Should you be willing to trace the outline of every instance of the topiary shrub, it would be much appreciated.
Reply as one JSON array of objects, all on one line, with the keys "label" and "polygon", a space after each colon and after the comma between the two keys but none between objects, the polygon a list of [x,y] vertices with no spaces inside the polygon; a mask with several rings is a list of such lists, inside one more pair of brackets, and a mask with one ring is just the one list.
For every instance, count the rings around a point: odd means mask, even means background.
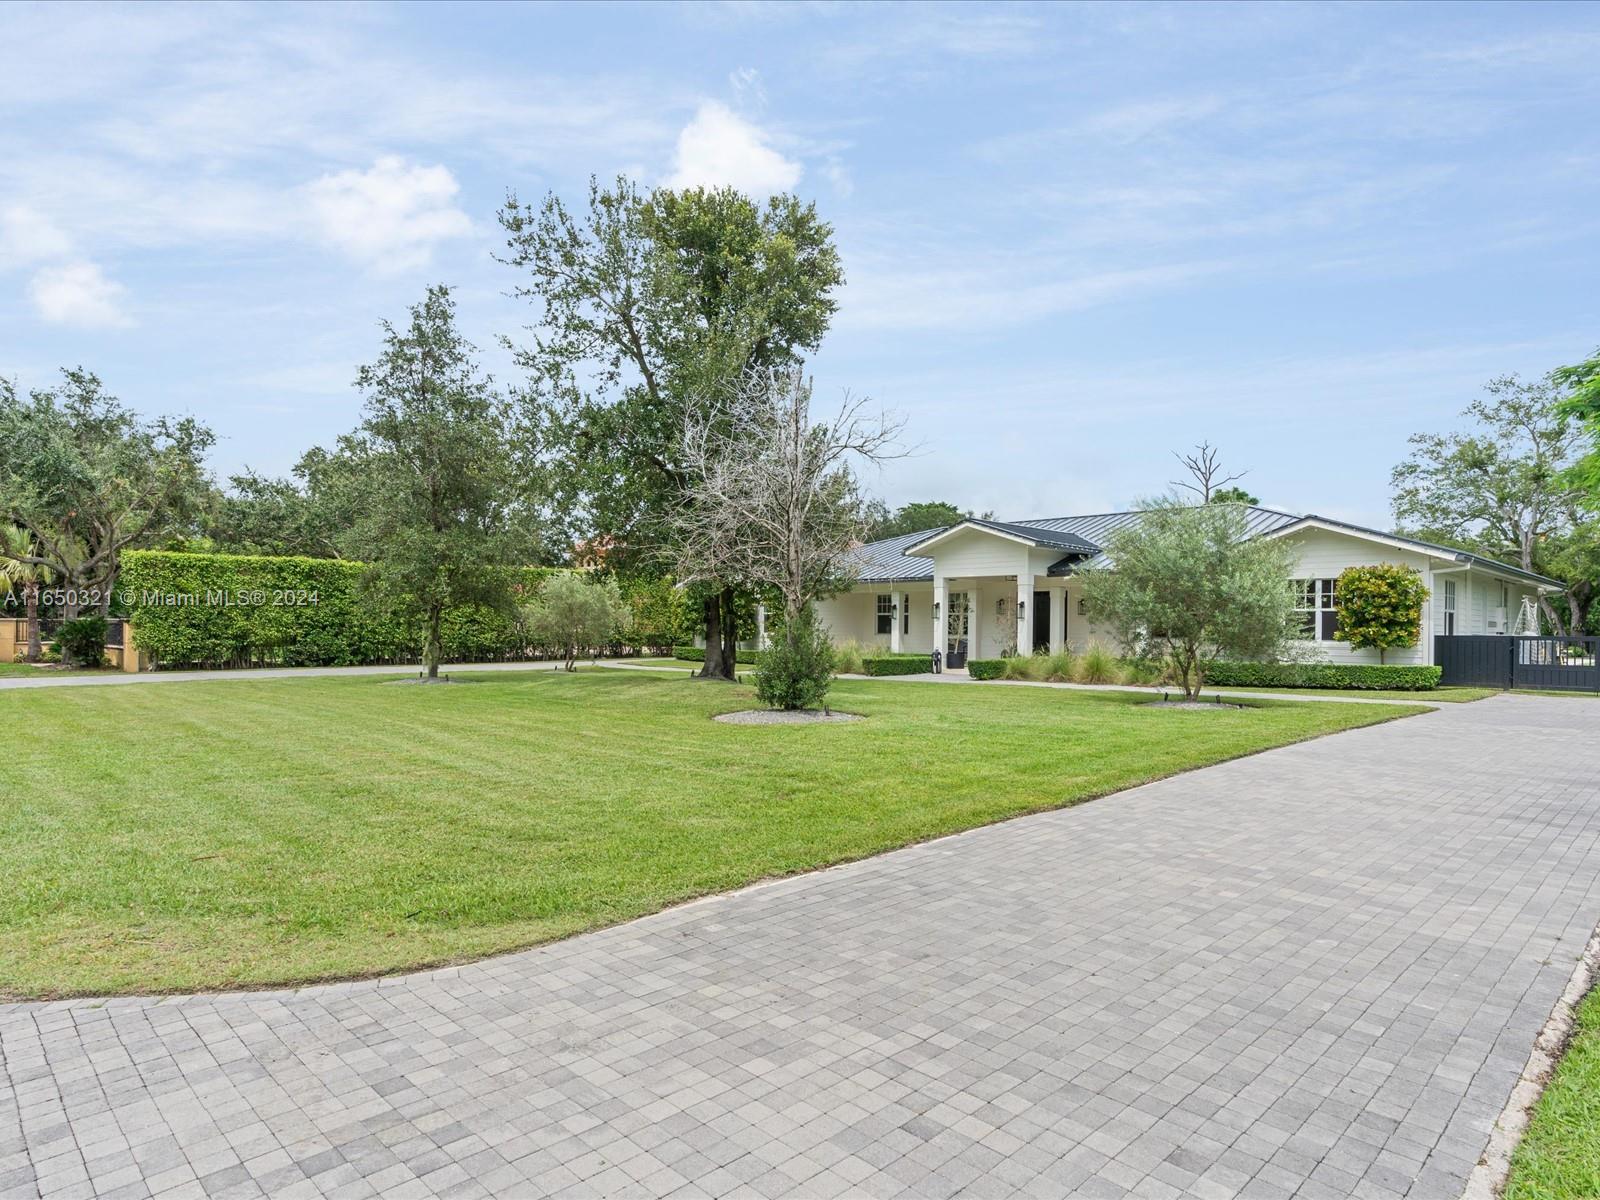
[{"label": "topiary shrub", "polygon": [[764,653],[756,684],[757,697],[772,708],[794,711],[823,707],[832,680],[834,653],[827,631],[818,625],[810,609],[804,609],[795,620],[776,634],[772,646]]},{"label": "topiary shrub", "polygon": [[977,680],[992,680],[1001,678],[1004,674],[1007,666],[1008,659],[969,659],[966,665],[969,676]]},{"label": "topiary shrub", "polygon": [[97,667],[104,665],[108,630],[108,623],[104,617],[95,614],[76,618],[61,625],[54,640],[61,653],[63,663]]},{"label": "topiary shrub", "polygon": [[1208,668],[1207,681],[1215,686],[1391,690],[1425,691],[1437,688],[1443,668],[1433,666],[1309,663],[1268,663],[1218,660]]}]

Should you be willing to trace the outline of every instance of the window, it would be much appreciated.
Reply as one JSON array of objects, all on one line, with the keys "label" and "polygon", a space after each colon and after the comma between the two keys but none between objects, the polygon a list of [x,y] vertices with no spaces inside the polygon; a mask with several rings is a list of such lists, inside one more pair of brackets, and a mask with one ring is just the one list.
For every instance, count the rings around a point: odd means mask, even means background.
[{"label": "window", "polygon": [[892,631],[894,612],[893,594],[877,594],[876,599],[876,633],[880,635],[889,635]]},{"label": "window", "polygon": [[901,604],[902,632],[902,636],[909,636],[909,622],[910,616],[908,603]]},{"label": "window", "polygon": [[1445,580],[1443,584],[1443,631],[1446,636],[1454,636],[1456,629],[1457,595],[1457,585],[1455,580]]},{"label": "window", "polygon": [[1336,579],[1331,578],[1293,580],[1295,606],[1299,619],[1299,631],[1301,639],[1311,641],[1332,641],[1338,626]]}]

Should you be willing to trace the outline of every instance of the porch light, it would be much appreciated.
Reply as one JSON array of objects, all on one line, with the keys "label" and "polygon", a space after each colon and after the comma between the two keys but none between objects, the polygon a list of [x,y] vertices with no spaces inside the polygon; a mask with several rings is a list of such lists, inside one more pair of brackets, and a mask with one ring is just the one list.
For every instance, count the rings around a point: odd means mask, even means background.
[{"label": "porch light", "polygon": [[933,618],[936,622],[939,617],[941,606],[940,602],[936,600],[933,604],[932,609]]},{"label": "porch light", "polygon": [[1019,622],[1025,619],[1026,607],[1026,601],[1019,599],[1017,605]]}]

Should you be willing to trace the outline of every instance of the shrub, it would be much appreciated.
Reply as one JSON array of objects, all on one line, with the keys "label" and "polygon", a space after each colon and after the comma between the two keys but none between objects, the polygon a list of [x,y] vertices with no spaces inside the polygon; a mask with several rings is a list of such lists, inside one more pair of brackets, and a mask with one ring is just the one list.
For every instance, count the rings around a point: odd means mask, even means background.
[{"label": "shrub", "polygon": [[1422,610],[1429,593],[1416,568],[1390,563],[1349,567],[1343,571],[1337,582],[1338,620],[1334,637],[1357,649],[1376,648],[1381,665],[1388,649],[1414,647],[1420,635]]},{"label": "shrub", "polygon": [[856,639],[850,639],[835,648],[835,674],[865,674],[864,658],[868,653]]},{"label": "shrub", "polygon": [[771,707],[784,710],[804,710],[823,706],[831,681],[834,664],[833,648],[827,631],[819,625],[810,609],[806,609],[775,636],[772,646],[764,654],[756,685],[757,698]]},{"label": "shrub", "polygon": [[931,653],[900,652],[885,654],[868,654],[862,657],[860,672],[870,676],[882,676],[927,673],[932,671]]},{"label": "shrub", "polygon": [[61,625],[54,640],[61,651],[63,662],[96,667],[104,665],[108,630],[108,621],[97,614],[78,617]]},{"label": "shrub", "polygon": [[[673,657],[679,661],[704,663],[705,648],[691,645],[677,645],[672,648]],[[746,650],[742,649],[737,652],[737,664],[760,666],[767,652],[759,650]]]},{"label": "shrub", "polygon": [[969,676],[976,680],[991,680],[1001,678],[1006,670],[1008,659],[969,659],[966,665]]},{"label": "shrub", "polygon": [[1070,650],[1063,649],[1062,651],[1035,657],[1036,669],[1039,673],[1039,678],[1047,682],[1070,682],[1076,669],[1076,659]]},{"label": "shrub", "polygon": [[1090,684],[1109,684],[1122,682],[1124,674],[1122,664],[1114,653],[1102,642],[1096,641],[1090,643],[1083,654],[1075,661],[1073,678],[1075,682]]},{"label": "shrub", "polygon": [[1437,666],[1417,666],[1315,663],[1268,663],[1220,660],[1210,666],[1207,677],[1213,685],[1243,687],[1371,689],[1423,691],[1437,688],[1443,670]]}]

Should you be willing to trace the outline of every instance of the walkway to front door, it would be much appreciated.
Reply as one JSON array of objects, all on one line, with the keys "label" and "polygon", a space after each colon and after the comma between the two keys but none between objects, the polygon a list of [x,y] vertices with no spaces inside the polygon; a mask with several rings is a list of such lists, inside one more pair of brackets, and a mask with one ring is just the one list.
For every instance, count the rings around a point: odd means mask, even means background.
[{"label": "walkway to front door", "polygon": [[283,992],[0,1006],[0,1194],[369,1195],[839,1195],[1350,1196],[1456,1197],[1600,911],[1600,786],[1585,748],[1600,738],[1600,703],[1509,695],[1227,762],[1062,811],[1019,819],[839,868],[776,882],[527,952],[432,973]]}]

